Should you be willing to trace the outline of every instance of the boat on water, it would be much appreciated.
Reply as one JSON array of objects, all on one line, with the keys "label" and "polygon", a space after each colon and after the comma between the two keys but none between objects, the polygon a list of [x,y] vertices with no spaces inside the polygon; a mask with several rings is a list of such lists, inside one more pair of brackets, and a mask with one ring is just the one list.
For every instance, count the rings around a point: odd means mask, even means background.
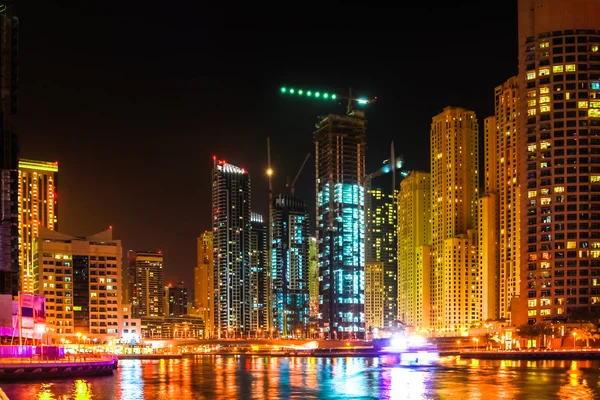
[{"label": "boat on water", "polygon": [[385,365],[414,367],[425,366],[433,366],[437,365],[440,358],[439,350],[436,345],[430,342],[424,337],[416,335],[407,335],[398,333],[387,339],[380,347],[380,357]]}]

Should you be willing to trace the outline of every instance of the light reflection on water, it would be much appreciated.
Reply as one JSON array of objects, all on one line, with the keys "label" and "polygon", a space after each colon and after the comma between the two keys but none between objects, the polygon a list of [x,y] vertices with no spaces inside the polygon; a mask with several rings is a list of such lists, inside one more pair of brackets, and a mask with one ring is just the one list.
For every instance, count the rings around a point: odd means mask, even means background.
[{"label": "light reflection on water", "polygon": [[453,399],[461,400],[474,399],[497,400],[520,399],[592,399],[600,397],[600,361],[487,361],[448,359],[440,367],[407,368],[393,367],[378,359],[366,358],[301,358],[230,356],[200,356],[175,360],[123,360],[113,376],[72,380],[0,384],[10,400],[127,400],[263,399],[271,400],[284,399]]}]

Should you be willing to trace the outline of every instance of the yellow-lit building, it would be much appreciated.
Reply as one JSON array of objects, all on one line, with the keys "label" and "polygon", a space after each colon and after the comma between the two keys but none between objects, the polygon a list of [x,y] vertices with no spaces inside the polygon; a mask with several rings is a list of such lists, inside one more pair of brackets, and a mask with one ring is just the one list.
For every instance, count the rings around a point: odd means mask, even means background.
[{"label": "yellow-lit building", "polygon": [[432,235],[430,288],[431,312],[431,325],[437,333],[449,334],[468,329],[471,324],[480,319],[480,285],[478,273],[478,260],[475,248],[477,238],[474,230],[477,226],[478,194],[478,123],[474,112],[458,107],[446,107],[441,113],[433,117],[430,136],[431,162],[431,205]]},{"label": "yellow-lit building", "polygon": [[511,319],[514,324],[535,323],[550,320],[563,320],[570,316],[597,315],[600,311],[600,151],[600,2],[596,0],[518,0],[518,48],[520,97],[519,102],[520,148],[521,206],[521,236],[520,251],[521,269],[520,314],[517,319],[513,306]]},{"label": "yellow-lit building", "polygon": [[384,302],[385,298],[384,271],[384,262],[367,262],[365,266],[365,291],[365,325],[368,332],[373,329],[377,328],[379,329],[384,327]]},{"label": "yellow-lit building", "polygon": [[19,262],[21,282],[21,291],[26,292],[33,292],[33,245],[39,233],[39,227],[42,226],[56,231],[58,222],[57,193],[58,162],[51,162],[21,159],[18,164],[19,179],[18,184],[18,219],[19,241]]},{"label": "yellow-lit building", "polygon": [[213,259],[213,235],[211,231],[204,231],[197,239],[197,265],[194,271],[194,283],[195,303],[196,313],[205,321],[205,332],[208,337],[212,336],[214,326],[213,319],[213,303],[214,291],[213,284],[214,280]]},{"label": "yellow-lit building", "polygon": [[63,339],[76,343],[81,341],[83,336],[102,341],[121,338],[120,328],[122,317],[121,285],[122,249],[120,240],[113,240],[111,229],[86,237],[75,237],[40,227],[38,237],[34,245],[34,291],[46,297],[46,324],[50,341],[56,343]]},{"label": "yellow-lit building", "polygon": [[495,88],[495,115],[484,120],[484,162],[485,166],[483,195],[480,201],[479,220],[479,257],[482,288],[482,320],[505,318],[510,320],[510,303],[512,298],[519,294],[520,264],[519,244],[520,240],[520,224],[519,161],[518,157],[519,147],[519,86],[517,77],[513,77]]},{"label": "yellow-lit building", "polygon": [[431,243],[430,202],[430,173],[413,170],[401,183],[398,199],[398,308],[398,320],[407,325],[420,328],[428,328],[430,324],[430,298],[429,294],[430,286],[430,247]]},{"label": "yellow-lit building", "polygon": [[163,283],[164,273],[163,269],[164,263],[164,259],[162,251],[140,251],[128,250],[128,282],[131,306],[134,318],[152,317],[165,316],[164,287]]}]

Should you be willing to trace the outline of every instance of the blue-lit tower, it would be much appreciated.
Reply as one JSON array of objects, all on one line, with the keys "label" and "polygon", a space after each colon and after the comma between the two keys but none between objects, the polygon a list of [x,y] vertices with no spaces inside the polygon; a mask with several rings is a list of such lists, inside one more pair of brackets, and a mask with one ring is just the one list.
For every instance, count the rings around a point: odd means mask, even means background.
[{"label": "blue-lit tower", "polygon": [[349,108],[347,116],[330,114],[321,118],[317,124],[314,139],[316,150],[316,221],[319,264],[319,308],[320,328],[323,336],[333,338],[365,338],[364,299],[365,233],[365,162],[367,122],[363,111],[353,110]]},{"label": "blue-lit tower", "polygon": [[272,209],[272,249],[271,253],[272,261],[272,304],[273,326],[282,337],[306,335],[310,317],[309,266],[310,225],[308,211],[304,201],[292,195],[282,194],[274,199]]}]

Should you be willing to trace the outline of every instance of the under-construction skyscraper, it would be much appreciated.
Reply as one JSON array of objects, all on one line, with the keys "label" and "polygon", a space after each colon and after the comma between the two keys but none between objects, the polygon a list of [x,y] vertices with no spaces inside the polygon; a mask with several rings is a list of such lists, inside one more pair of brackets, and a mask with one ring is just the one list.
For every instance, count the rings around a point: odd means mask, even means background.
[{"label": "under-construction skyscraper", "polygon": [[0,7],[0,135],[1,139],[0,152],[0,294],[8,294],[17,295],[19,290],[18,233],[18,149],[17,138],[13,128],[13,117],[16,113],[17,106],[18,58],[18,19],[12,15],[12,1],[6,1]]},{"label": "under-construction skyscraper", "polygon": [[350,111],[347,115],[329,115],[321,118],[317,124],[314,139],[316,150],[316,219],[319,265],[319,306],[320,326],[325,336],[335,338],[363,338],[365,331],[364,308],[365,224],[364,199],[366,132],[367,123],[363,111]]}]

